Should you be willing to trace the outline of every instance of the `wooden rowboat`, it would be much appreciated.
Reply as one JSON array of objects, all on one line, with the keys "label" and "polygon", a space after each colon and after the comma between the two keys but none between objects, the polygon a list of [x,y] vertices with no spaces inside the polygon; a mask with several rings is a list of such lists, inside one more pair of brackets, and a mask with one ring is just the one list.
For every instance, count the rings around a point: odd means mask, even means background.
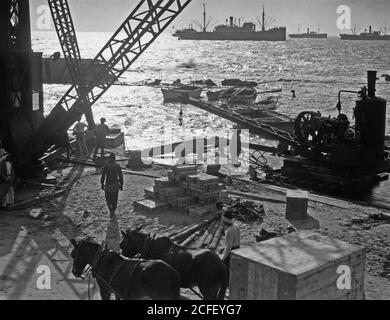
[{"label": "wooden rowboat", "polygon": [[193,98],[197,98],[196,99],[200,98],[203,89],[202,87],[192,86],[179,86],[181,87],[176,87],[172,88],[166,87],[161,89],[163,94],[164,100],[166,102],[180,102],[181,100],[181,96],[182,94],[186,94]]}]

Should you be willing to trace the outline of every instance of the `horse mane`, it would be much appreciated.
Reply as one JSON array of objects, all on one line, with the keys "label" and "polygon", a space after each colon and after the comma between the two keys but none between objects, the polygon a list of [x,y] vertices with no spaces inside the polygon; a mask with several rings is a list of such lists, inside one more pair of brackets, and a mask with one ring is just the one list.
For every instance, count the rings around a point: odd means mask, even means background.
[{"label": "horse mane", "polygon": [[101,245],[94,237],[87,235],[89,236],[81,237],[77,238],[78,243],[84,242],[85,243],[99,246],[100,248],[101,246]]}]

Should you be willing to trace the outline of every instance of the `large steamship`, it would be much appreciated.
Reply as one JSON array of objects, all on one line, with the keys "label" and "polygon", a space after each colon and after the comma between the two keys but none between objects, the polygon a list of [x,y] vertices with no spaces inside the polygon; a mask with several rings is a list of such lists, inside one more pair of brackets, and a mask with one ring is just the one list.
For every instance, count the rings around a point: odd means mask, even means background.
[{"label": "large steamship", "polygon": [[289,37],[293,39],[327,39],[328,35],[327,33],[320,33],[318,29],[318,32],[314,31],[310,31],[310,29],[308,28],[306,33],[300,33],[299,28],[297,34],[289,34]]},{"label": "large steamship", "polygon": [[374,31],[370,25],[369,28],[368,33],[367,30],[359,35],[355,34],[355,32],[352,34],[340,34],[341,40],[383,40],[390,41],[390,35],[386,35],[386,27],[383,32],[379,31]]},{"label": "large steamship", "polygon": [[278,27],[266,29],[266,20],[264,6],[263,9],[262,19],[260,23],[262,29],[258,31],[256,29],[256,24],[249,22],[244,22],[241,26],[241,22],[239,20],[238,26],[233,16],[226,20],[226,24],[216,26],[213,32],[207,31],[206,18],[206,7],[204,4],[204,14],[203,12],[204,22],[202,31],[195,30],[191,24],[188,29],[177,30],[173,35],[181,40],[217,40],[222,41],[226,40],[239,41],[286,41],[286,27]]}]

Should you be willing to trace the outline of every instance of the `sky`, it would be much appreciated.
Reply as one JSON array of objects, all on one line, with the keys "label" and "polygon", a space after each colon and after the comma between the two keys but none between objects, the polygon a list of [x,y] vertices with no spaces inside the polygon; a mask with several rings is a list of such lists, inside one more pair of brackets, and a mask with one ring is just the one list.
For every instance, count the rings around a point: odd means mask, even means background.
[{"label": "sky", "polygon": [[[262,5],[264,4],[267,16],[276,20],[273,26],[287,26],[287,33],[297,33],[299,24],[302,33],[307,27],[315,31],[320,26],[321,31],[335,36],[346,31],[337,29],[337,20],[340,15],[336,13],[338,6],[347,5],[351,10],[351,24],[357,26],[357,31],[362,31],[370,25],[375,29],[382,28],[386,23],[388,27],[388,34],[390,34],[390,0],[194,0],[177,19],[173,24],[176,28],[186,27],[195,21],[202,21],[203,3],[207,5],[207,15],[212,18],[213,22],[218,24],[225,23],[226,18],[230,16],[247,21],[256,22],[256,18],[261,16]],[[76,29],[80,31],[98,31],[111,32],[115,30],[140,0],[68,0],[72,13]],[[32,23],[33,30],[37,30],[37,22],[39,18],[37,11],[39,6],[48,4],[46,0],[30,0]]]}]

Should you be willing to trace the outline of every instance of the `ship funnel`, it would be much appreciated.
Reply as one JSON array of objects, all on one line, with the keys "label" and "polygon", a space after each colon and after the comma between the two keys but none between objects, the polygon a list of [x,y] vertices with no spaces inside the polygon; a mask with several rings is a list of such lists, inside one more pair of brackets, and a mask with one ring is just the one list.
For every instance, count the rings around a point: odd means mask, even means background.
[{"label": "ship funnel", "polygon": [[371,35],[372,31],[372,26],[369,26],[369,32]]},{"label": "ship funnel", "polygon": [[234,18],[232,15],[230,18],[230,26],[233,27],[234,22]]},{"label": "ship funnel", "polygon": [[369,71],[367,72],[368,76],[368,96],[371,97],[375,97],[376,88],[377,72],[378,71]]}]

